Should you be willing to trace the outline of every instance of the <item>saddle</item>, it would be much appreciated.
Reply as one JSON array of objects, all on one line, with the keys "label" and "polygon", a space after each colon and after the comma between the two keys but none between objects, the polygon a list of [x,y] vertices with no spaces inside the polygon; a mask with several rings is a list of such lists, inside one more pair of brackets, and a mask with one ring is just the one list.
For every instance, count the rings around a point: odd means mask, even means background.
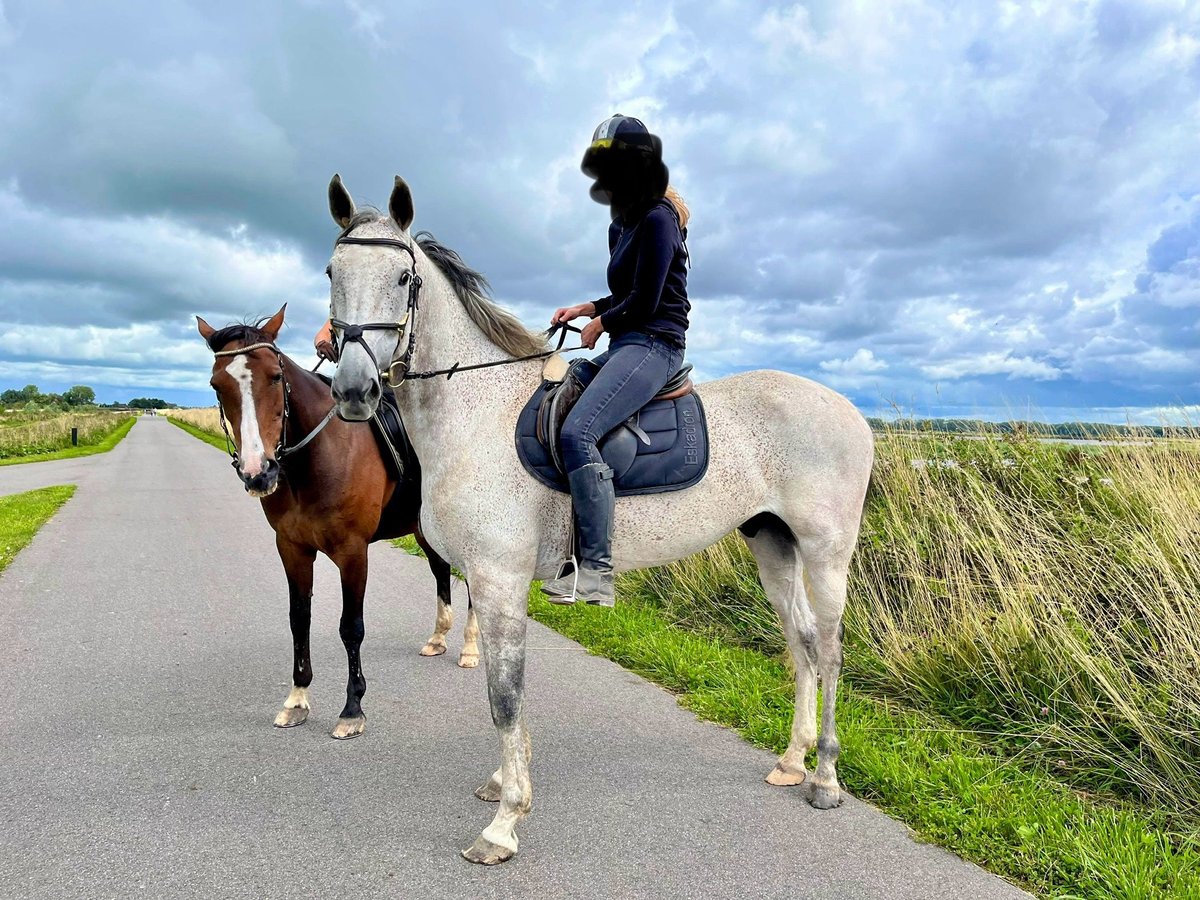
[{"label": "saddle", "polygon": [[[703,406],[691,380],[692,364],[684,364],[645,407],[604,437],[597,446],[603,459],[613,470],[615,491],[618,496],[667,492],[691,487],[704,476],[708,462],[708,438]],[[600,369],[590,359],[572,361],[561,381],[546,380],[532,396],[518,418],[516,441],[519,457],[526,470],[546,486],[569,493],[561,451],[560,432],[566,417]]]}]

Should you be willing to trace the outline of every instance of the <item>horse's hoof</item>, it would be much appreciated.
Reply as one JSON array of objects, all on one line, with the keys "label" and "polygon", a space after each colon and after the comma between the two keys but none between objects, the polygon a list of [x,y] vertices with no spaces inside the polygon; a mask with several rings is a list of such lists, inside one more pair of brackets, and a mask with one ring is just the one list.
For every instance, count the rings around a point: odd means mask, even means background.
[{"label": "horse's hoof", "polygon": [[811,806],[817,809],[827,810],[838,807],[842,801],[842,795],[839,787],[835,784],[831,786],[813,784],[808,800]]},{"label": "horse's hoof", "polygon": [[421,656],[428,657],[438,656],[444,654],[447,649],[445,643],[437,644],[430,642],[421,648],[419,652]]},{"label": "horse's hoof", "polygon": [[807,771],[801,770],[797,772],[789,769],[785,769],[781,764],[777,764],[765,779],[768,784],[775,786],[794,786],[802,784],[805,780]]},{"label": "horse's hoof", "polygon": [[458,666],[462,668],[476,668],[479,664],[479,652],[469,653],[465,651],[459,657]]},{"label": "horse's hoof", "polygon": [[462,851],[462,856],[470,862],[483,865],[496,865],[512,858],[516,851],[500,845],[480,836],[472,846]]},{"label": "horse's hoof", "polygon": [[288,728],[298,726],[304,724],[307,720],[310,710],[306,707],[295,707],[293,708],[285,708],[279,711],[276,716],[273,723],[275,728]]},{"label": "horse's hoof", "polygon": [[365,716],[360,716],[356,718],[340,718],[331,733],[331,737],[338,740],[346,740],[359,736],[364,732],[365,726]]},{"label": "horse's hoof", "polygon": [[489,779],[488,782],[476,789],[474,793],[478,799],[487,802],[499,802],[501,798],[501,784],[494,779]]}]

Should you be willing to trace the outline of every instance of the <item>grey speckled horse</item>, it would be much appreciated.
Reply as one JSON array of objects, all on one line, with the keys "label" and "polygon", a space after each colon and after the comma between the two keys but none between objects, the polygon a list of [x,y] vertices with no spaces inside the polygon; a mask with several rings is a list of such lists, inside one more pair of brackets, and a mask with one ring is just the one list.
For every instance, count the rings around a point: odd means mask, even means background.
[{"label": "grey speckled horse", "polygon": [[[542,364],[535,359],[444,378],[400,380],[405,366],[389,366],[410,352],[408,372],[511,359],[543,350],[543,339],[482,296],[478,277],[435,241],[410,236],[414,208],[410,188],[397,177],[386,215],[358,211],[336,175],[329,188],[331,214],[343,231],[330,263],[332,316],[346,325],[383,324],[344,344],[332,391],[346,419],[366,419],[384,390],[380,370],[387,371],[423,469],[421,528],[431,547],[466,574],[478,618],[492,714],[499,738],[502,765],[476,793],[500,804],[493,821],[463,854],[470,861],[494,865],[517,852],[516,825],[531,807],[530,740],[523,714],[528,590],[531,579],[552,577],[569,551],[569,497],[542,486],[523,469],[514,449],[514,428],[520,408],[541,382]],[[866,421],[844,397],[814,382],[777,371],[754,371],[699,385],[711,437],[711,461],[704,480],[681,492],[617,499],[612,557],[618,571],[661,565],[699,551],[740,527],[759,563],[761,580],[781,619],[796,666],[796,708],[790,744],[766,780],[775,785],[807,784],[809,803],[824,810],[840,804],[834,698],[842,657],[842,620],[848,576],[873,460],[873,439]],[[815,700],[819,675],[825,697],[819,742]],[[809,777],[804,757],[815,744],[819,752],[817,770]],[[413,274],[421,279],[418,304],[410,311]]]}]

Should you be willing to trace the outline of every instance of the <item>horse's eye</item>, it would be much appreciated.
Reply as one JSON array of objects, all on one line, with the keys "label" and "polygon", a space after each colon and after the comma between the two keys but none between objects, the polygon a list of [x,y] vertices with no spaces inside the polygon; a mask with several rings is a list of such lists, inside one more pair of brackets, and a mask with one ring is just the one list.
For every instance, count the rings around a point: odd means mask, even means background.
[{"label": "horse's eye", "polygon": [[279,384],[282,380],[282,373],[279,373],[272,376],[271,379],[272,384]]},{"label": "horse's eye", "polygon": [[332,268],[331,264],[326,267],[325,273],[330,280],[332,279]]},{"label": "horse's eye", "polygon": [[402,286],[408,284],[410,280],[411,276],[407,270],[401,273],[399,280],[399,284]]}]

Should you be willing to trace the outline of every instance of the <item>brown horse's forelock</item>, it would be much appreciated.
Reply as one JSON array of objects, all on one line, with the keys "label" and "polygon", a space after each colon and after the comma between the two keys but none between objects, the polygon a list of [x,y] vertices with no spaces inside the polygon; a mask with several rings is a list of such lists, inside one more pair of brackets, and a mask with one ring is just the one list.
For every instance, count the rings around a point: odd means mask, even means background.
[{"label": "brown horse's forelock", "polygon": [[264,342],[270,342],[269,336],[261,329],[261,325],[267,321],[270,317],[264,317],[253,323],[246,322],[230,324],[214,332],[209,338],[207,342],[211,350],[216,352],[222,349],[231,342],[238,341],[248,344]]}]

